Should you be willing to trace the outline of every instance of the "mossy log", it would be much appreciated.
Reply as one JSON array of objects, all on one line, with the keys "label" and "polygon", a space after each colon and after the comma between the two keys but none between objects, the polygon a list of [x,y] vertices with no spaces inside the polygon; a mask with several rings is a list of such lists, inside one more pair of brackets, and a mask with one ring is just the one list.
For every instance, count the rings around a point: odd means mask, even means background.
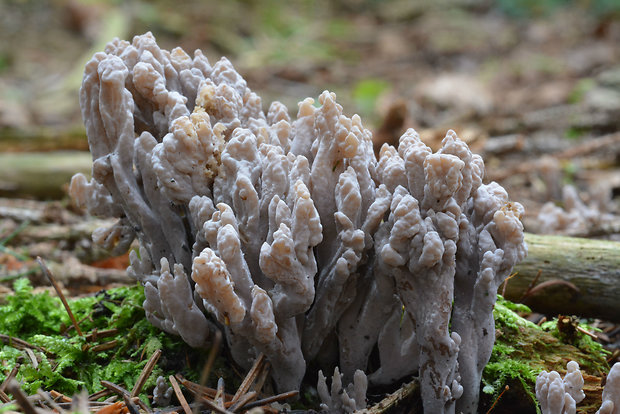
[{"label": "mossy log", "polygon": [[[558,236],[528,234],[524,237],[528,245],[528,257],[515,267],[516,276],[508,281],[505,291],[506,298],[517,302],[522,301],[536,311],[550,315],[569,314],[585,317],[595,317],[613,321],[620,321],[620,243],[609,241]],[[531,286],[535,280],[535,286]]]}]

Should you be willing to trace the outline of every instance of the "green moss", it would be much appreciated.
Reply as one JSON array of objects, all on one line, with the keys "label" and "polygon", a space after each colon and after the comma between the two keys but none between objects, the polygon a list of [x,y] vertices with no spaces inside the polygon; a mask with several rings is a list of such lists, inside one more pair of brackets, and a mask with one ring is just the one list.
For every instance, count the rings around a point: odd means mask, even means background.
[{"label": "green moss", "polygon": [[518,313],[530,313],[531,309],[527,305],[511,302],[505,299],[500,295],[498,295],[496,304],[493,310],[493,314],[495,321],[497,327],[501,327],[505,329],[509,329],[514,332],[520,331],[523,328],[527,328],[538,329],[539,327],[535,324],[521,317]]},{"label": "green moss", "polygon": [[6,298],[6,304],[0,307],[0,332],[8,335],[19,336],[27,332],[37,332],[43,334],[59,334],[61,323],[66,313],[62,307],[59,300],[50,296],[47,292],[39,295],[33,295],[28,279],[18,279],[14,284],[14,288],[15,294]]},{"label": "green moss", "polygon": [[[96,295],[70,301],[70,306],[84,334],[116,328],[116,334],[89,342],[83,337],[77,335],[59,299],[47,293],[34,294],[27,279],[19,279],[14,284],[15,294],[6,298],[5,303],[0,306],[0,330],[3,334],[24,340],[35,346],[43,348],[47,352],[33,351],[38,361],[36,368],[25,352],[5,343],[0,349],[0,361],[4,362],[0,374],[0,383],[19,361],[20,365],[17,377],[26,392],[32,394],[38,389],[55,390],[68,395],[72,395],[84,388],[91,394],[102,389],[101,380],[111,381],[131,390],[148,359],[157,349],[161,349],[164,355],[143,389],[142,399],[146,400],[146,393],[154,387],[157,376],[180,372],[189,379],[196,380],[206,352],[189,348],[180,338],[159,331],[146,320],[142,306],[144,299],[143,289],[139,286],[119,288],[101,292]],[[108,350],[99,352],[92,350],[96,345],[116,340],[116,345]]]},{"label": "green moss", "polygon": [[[90,342],[76,334],[58,298],[46,293],[34,294],[27,280],[22,278],[14,283],[15,294],[7,298],[0,308],[0,332],[26,341],[35,346],[44,348],[46,352],[32,350],[39,361],[35,368],[26,352],[5,342],[0,349],[0,383],[16,364],[20,364],[17,378],[29,394],[40,388],[72,395],[84,388],[90,393],[102,390],[100,380],[107,380],[131,389],[150,355],[158,349],[164,351],[160,361],[143,390],[141,398],[146,401],[146,393],[152,390],[157,376],[181,373],[190,380],[197,381],[207,352],[190,348],[179,338],[159,331],[146,320],[142,306],[144,299],[143,289],[139,286],[120,288],[101,292],[94,296],[70,301],[70,306],[84,333],[117,328],[117,334]],[[517,312],[530,312],[526,306],[509,302],[499,296],[494,311],[496,330],[496,341],[490,360],[483,373],[483,392],[492,402],[509,384],[513,399],[526,400],[532,412],[535,408],[534,387],[536,377],[541,370],[564,372],[568,360],[577,360],[584,372],[595,374],[606,369],[605,352],[599,344],[577,330],[567,336],[566,330],[560,331],[556,320],[539,326],[520,317]],[[232,373],[229,365],[224,358],[217,358],[212,375],[225,377],[228,390],[233,390],[240,378]],[[110,341],[117,341],[116,346],[104,352],[93,352],[93,346]],[[593,330],[586,325],[584,329]]]},{"label": "green moss", "polygon": [[[496,399],[508,384],[512,394],[525,396],[529,401],[530,411],[540,411],[536,401],[534,390],[537,375],[543,370],[549,371],[555,370],[561,373],[565,372],[566,363],[571,360],[577,361],[584,372],[595,374],[607,367],[606,358],[607,352],[589,336],[577,331],[569,338],[559,332],[557,320],[545,323],[541,326],[534,324],[519,316],[516,312],[531,312],[525,305],[511,303],[499,296],[494,309],[494,315],[496,327],[496,340],[490,360],[483,372],[483,392],[489,395],[492,400]],[[581,325],[584,329],[593,330],[586,325]]]},{"label": "green moss", "polygon": [[483,392],[496,398],[506,385],[520,384],[531,401],[535,401],[532,385],[535,381],[539,371],[532,367],[529,360],[523,356],[519,349],[524,339],[524,334],[530,330],[541,330],[538,326],[520,316],[515,312],[532,312],[529,308],[522,304],[517,304],[506,300],[498,294],[498,299],[493,311],[496,327],[496,340],[490,360],[483,372]]},{"label": "green moss", "polygon": [[[569,319],[569,323],[561,323],[556,319],[541,324],[541,329],[551,335],[563,344],[567,344],[581,351],[574,360],[579,363],[582,370],[594,375],[598,375],[608,371],[606,359],[611,353],[604,349],[601,343],[595,341],[592,337],[576,330],[576,326],[589,332],[601,331],[586,323],[582,323],[575,317],[568,318],[562,317],[564,319]],[[591,356],[600,356],[593,360]]]}]

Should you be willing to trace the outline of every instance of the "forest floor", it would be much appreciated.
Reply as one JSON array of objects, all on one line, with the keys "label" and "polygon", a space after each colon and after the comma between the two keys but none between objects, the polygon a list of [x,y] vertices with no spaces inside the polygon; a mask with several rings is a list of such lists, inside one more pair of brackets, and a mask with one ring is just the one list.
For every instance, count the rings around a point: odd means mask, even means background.
[{"label": "forest floor", "polygon": [[[397,0],[380,2],[370,0],[314,1],[171,1],[137,2],[58,0],[53,2],[8,0],[0,3],[0,155],[11,158],[48,151],[88,151],[78,105],[78,93],[84,63],[114,36],[129,39],[150,29],[163,48],[202,49],[212,63],[226,55],[267,107],[273,99],[285,103],[294,116],[297,102],[308,96],[317,97],[325,88],[335,92],[347,115],[359,112],[366,126],[374,131],[377,151],[384,142],[395,144],[405,128],[414,127],[429,146],[437,148],[448,129],[452,129],[486,160],[486,181],[497,180],[526,210],[524,222],[527,231],[620,240],[620,43],[620,6],[611,1],[535,1],[445,0],[434,2]],[[46,285],[33,258],[43,256],[74,295],[127,281],[123,272],[127,258],[110,258],[92,246],[89,235],[95,226],[69,205],[65,192],[72,165],[65,165],[67,178],[47,185],[48,193],[28,193],[14,183],[8,172],[0,174],[0,288],[10,292],[13,279],[27,273],[35,284]],[[601,322],[609,349],[620,348],[620,330],[616,324]]]},{"label": "forest floor", "polygon": [[[394,144],[405,129],[412,126],[430,146],[437,147],[448,129],[452,129],[486,160],[488,180],[495,180],[508,189],[511,197],[525,205],[527,231],[538,230],[537,216],[544,202],[562,203],[562,186],[574,184],[585,203],[596,203],[600,213],[614,213],[613,196],[620,193],[618,166],[620,119],[620,6],[603,1],[575,2],[552,1],[528,2],[451,1],[430,2],[345,0],[340,2],[231,1],[226,3],[189,1],[178,4],[164,0],[149,3],[61,0],[54,2],[10,1],[0,4],[0,151],[86,148],[77,97],[84,63],[114,36],[125,38],[151,30],[163,48],[181,47],[190,52],[200,47],[212,62],[226,55],[267,105],[274,99],[285,103],[294,115],[297,103],[307,96],[316,97],[325,89],[335,91],[347,114],[359,113],[367,126],[375,131],[377,150],[384,141]],[[56,138],[56,144],[42,144],[36,136]],[[11,187],[0,185],[1,195],[11,195]]]}]

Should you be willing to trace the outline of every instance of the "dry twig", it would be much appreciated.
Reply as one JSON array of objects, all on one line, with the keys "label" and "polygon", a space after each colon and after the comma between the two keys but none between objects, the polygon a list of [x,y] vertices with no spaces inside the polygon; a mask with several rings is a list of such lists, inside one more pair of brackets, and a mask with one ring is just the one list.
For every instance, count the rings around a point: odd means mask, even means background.
[{"label": "dry twig", "polygon": [[542,274],[542,270],[540,269],[539,269],[535,277],[528,286],[526,290],[523,294],[522,297],[516,302],[522,303],[525,298],[529,295],[531,291],[534,287]]},{"label": "dry twig", "polygon": [[178,399],[185,413],[186,414],[192,414],[192,411],[180,388],[178,383],[174,377],[174,376],[170,375],[169,380]]},{"label": "dry twig", "polygon": [[237,402],[242,396],[248,392],[252,384],[256,379],[263,368],[263,364],[265,359],[264,354],[260,353],[246,376],[239,387],[232,400],[233,404]]},{"label": "dry twig", "polygon": [[205,385],[207,381],[212,368],[220,346],[222,337],[222,334],[218,329],[215,334],[214,340],[212,345],[206,362],[201,373],[200,380],[200,385]]},{"label": "dry twig", "polygon": [[279,394],[259,400],[247,404],[242,408],[249,409],[266,405],[276,402],[284,401],[285,400],[296,396],[300,393],[295,390]]},{"label": "dry twig", "polygon": [[[175,376],[176,380],[185,387],[197,397],[205,396],[210,398],[214,398],[217,392],[217,390],[209,387],[194,383],[186,379],[180,374],[177,373]],[[230,401],[233,396],[229,394],[225,394],[226,400]]]},{"label": "dry twig", "polygon": [[[374,406],[363,410],[359,410],[358,413],[369,414],[381,414],[386,412],[395,407],[404,400],[411,398],[414,394],[419,393],[419,387],[420,389],[419,381],[415,379],[409,383],[404,384],[396,391],[386,397],[380,402]],[[418,413],[417,409],[412,406],[408,407],[410,413]],[[245,407],[250,408],[251,404]]]},{"label": "dry twig", "polygon": [[502,392],[501,392],[492,405],[486,413],[486,414],[490,414],[491,412],[495,407],[505,392],[509,390],[510,387],[507,384]]},{"label": "dry twig", "polygon": [[90,347],[90,351],[95,352],[102,352],[113,348],[117,346],[118,344],[118,340],[114,340],[107,342]]},{"label": "dry twig", "polygon": [[108,389],[105,389],[98,392],[92,394],[87,398],[91,401],[95,401],[98,400],[98,399],[112,394],[112,391]]},{"label": "dry twig", "polygon": [[220,414],[231,414],[233,413],[220,406],[216,403],[215,402],[203,397],[200,401],[205,405],[211,410],[216,412]]},{"label": "dry twig", "polygon": [[127,394],[123,394],[123,397],[125,405],[128,409],[130,414],[140,414],[140,412],[137,406],[133,402],[131,397]]},{"label": "dry twig", "polygon": [[233,404],[229,406],[229,411],[233,412],[237,412],[249,403],[254,400],[255,400],[258,394],[256,391],[250,391],[246,393],[245,393],[239,398],[237,400],[233,401]]},{"label": "dry twig", "polygon": [[0,341],[14,348],[22,350],[27,349],[34,349],[38,351],[49,355],[49,353],[43,348],[29,343],[19,338],[3,334],[0,334]]},{"label": "dry twig", "polygon": [[101,385],[119,395],[120,397],[125,398],[126,396],[139,405],[145,412],[150,413],[151,411],[148,406],[137,397],[131,397],[129,391],[122,387],[109,381],[101,381]]},{"label": "dry twig", "polygon": [[155,366],[161,355],[162,351],[159,349],[157,349],[150,358],[145,366],[142,371],[131,392],[131,397],[135,397],[138,396],[148,378],[151,374]]},{"label": "dry twig", "polygon": [[7,391],[12,394],[17,404],[21,407],[25,414],[38,414],[36,409],[32,403],[24,393],[21,389],[19,383],[15,379],[11,379],[7,386]]},{"label": "dry twig", "polygon": [[85,336],[87,342],[92,342],[96,341],[100,338],[103,338],[116,335],[118,333],[118,329],[114,328],[100,331],[95,328],[93,331]]},{"label": "dry twig", "polygon": [[11,401],[11,399],[6,395],[5,390],[8,384],[16,375],[19,369],[20,365],[16,364],[6,377],[4,381],[0,385],[0,399],[3,403],[7,403]]},{"label": "dry twig", "polygon": [[58,413],[62,413],[65,411],[50,397],[51,391],[50,393],[42,391],[43,390],[39,390],[38,389],[37,394],[42,397],[45,402],[50,408]]},{"label": "dry twig", "polygon": [[265,361],[263,365],[263,368],[255,383],[252,389],[258,392],[263,389],[262,388],[268,377],[269,372],[270,368],[270,364],[269,361]]},{"label": "dry twig", "polygon": [[76,320],[60,287],[51,273],[49,269],[42,258],[39,255],[36,260],[40,266],[44,274],[48,279],[54,288],[58,295],[70,318],[72,323],[76,330],[79,336],[84,336]]},{"label": "dry twig", "polygon": [[57,391],[53,390],[50,392],[51,397],[55,399],[60,399],[62,403],[63,402],[68,402],[68,403],[72,402],[72,398],[69,397]]},{"label": "dry twig", "polygon": [[576,293],[578,293],[581,291],[574,284],[568,281],[557,279],[552,279],[554,280],[549,280],[541,283],[530,289],[523,295],[522,301],[551,286],[555,286],[560,285],[567,287]]}]

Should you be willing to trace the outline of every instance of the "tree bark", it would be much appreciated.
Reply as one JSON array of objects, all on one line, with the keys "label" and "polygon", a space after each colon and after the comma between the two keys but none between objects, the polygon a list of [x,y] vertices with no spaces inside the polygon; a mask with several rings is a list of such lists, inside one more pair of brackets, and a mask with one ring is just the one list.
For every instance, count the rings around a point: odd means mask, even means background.
[{"label": "tree bark", "polygon": [[[508,280],[505,292],[506,298],[513,301],[522,301],[537,312],[551,315],[564,314],[599,318],[619,322],[620,318],[620,243],[611,241],[544,235],[526,234],[525,239],[528,245],[528,257],[515,267],[516,276]],[[527,295],[528,289],[537,277],[536,283]]]}]

